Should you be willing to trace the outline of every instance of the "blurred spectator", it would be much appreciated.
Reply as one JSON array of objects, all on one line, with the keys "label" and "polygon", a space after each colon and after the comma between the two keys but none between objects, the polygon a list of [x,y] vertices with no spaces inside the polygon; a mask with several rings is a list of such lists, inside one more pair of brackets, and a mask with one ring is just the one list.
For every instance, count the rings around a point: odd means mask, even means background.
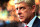
[{"label": "blurred spectator", "polygon": [[5,27],[5,23],[2,19],[2,6],[0,6],[0,27]]}]

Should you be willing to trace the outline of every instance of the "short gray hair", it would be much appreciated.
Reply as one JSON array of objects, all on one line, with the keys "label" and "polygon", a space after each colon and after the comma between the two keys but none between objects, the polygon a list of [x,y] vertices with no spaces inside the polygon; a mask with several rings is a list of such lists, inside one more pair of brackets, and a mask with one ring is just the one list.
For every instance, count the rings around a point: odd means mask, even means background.
[{"label": "short gray hair", "polygon": [[15,0],[14,3],[17,3],[24,2],[28,4],[28,6],[33,7],[31,6],[35,5],[35,0]]}]

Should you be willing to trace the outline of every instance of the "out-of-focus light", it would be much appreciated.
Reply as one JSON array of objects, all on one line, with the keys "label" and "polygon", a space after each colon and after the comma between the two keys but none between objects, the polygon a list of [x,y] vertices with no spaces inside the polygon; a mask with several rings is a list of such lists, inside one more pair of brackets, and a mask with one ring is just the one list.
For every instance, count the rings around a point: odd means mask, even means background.
[{"label": "out-of-focus light", "polygon": [[2,23],[1,21],[0,26],[4,25],[3,21]]},{"label": "out-of-focus light", "polygon": [[2,11],[0,11],[0,19],[2,15]]},{"label": "out-of-focus light", "polygon": [[18,0],[14,0],[14,3],[18,2],[16,1]]},{"label": "out-of-focus light", "polygon": [[13,1],[15,0],[11,0],[9,1]]},{"label": "out-of-focus light", "polygon": [[10,20],[6,20],[8,21],[5,21],[6,24],[10,24]]},{"label": "out-of-focus light", "polygon": [[12,21],[14,20],[14,16],[9,16],[9,20]]},{"label": "out-of-focus light", "polygon": [[7,11],[11,11],[12,10],[12,6],[8,5],[10,6],[7,6]]},{"label": "out-of-focus light", "polygon": [[10,0],[9,3],[10,5],[14,5],[14,1],[12,0]]},{"label": "out-of-focus light", "polygon": [[37,17],[40,19],[40,16]]},{"label": "out-of-focus light", "polygon": [[35,0],[35,4],[38,5],[39,4],[39,0]]},{"label": "out-of-focus light", "polygon": [[3,21],[4,20],[7,18],[8,14],[8,13],[5,9],[5,11],[0,12],[0,17]]}]

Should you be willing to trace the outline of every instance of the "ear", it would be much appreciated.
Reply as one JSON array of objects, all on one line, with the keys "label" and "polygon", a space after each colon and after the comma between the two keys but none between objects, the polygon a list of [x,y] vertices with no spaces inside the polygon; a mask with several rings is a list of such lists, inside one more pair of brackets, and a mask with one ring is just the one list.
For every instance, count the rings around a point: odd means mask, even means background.
[{"label": "ear", "polygon": [[36,9],[34,4],[32,7],[32,12],[34,13]]}]

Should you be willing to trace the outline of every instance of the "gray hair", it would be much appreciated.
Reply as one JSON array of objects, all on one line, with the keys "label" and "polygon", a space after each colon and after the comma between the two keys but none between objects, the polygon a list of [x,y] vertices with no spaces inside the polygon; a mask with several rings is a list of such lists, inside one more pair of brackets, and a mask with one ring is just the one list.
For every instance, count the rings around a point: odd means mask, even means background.
[{"label": "gray hair", "polygon": [[17,3],[24,2],[28,4],[28,6],[33,7],[31,6],[35,5],[35,1],[33,0],[15,0],[14,3]]}]

